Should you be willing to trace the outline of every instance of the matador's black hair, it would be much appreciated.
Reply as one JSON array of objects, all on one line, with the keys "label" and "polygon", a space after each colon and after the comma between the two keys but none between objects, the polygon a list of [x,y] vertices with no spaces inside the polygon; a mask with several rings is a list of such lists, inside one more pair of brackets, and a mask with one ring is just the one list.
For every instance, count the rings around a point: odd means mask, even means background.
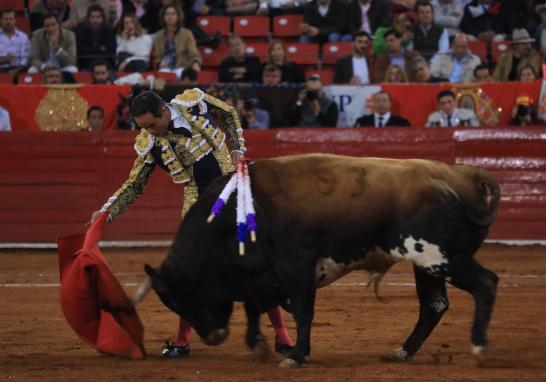
[{"label": "matador's black hair", "polygon": [[147,113],[151,113],[155,117],[161,117],[161,110],[165,105],[165,101],[156,93],[152,91],[144,91],[136,96],[131,103],[130,109],[130,113],[134,119],[134,117],[138,117]]}]

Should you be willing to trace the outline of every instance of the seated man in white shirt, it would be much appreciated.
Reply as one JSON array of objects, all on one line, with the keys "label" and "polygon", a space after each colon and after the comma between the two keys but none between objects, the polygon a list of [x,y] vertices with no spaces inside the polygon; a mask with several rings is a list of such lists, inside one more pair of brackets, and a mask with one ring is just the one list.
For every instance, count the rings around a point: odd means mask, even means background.
[{"label": "seated man in white shirt", "polygon": [[469,109],[459,108],[456,107],[456,97],[452,90],[444,90],[439,92],[437,96],[438,110],[429,115],[426,123],[426,127],[446,127],[469,126],[480,126],[480,123],[473,111]]},{"label": "seated man in white shirt", "polygon": [[373,107],[374,113],[369,115],[364,115],[356,120],[355,127],[379,127],[379,128],[387,126],[410,126],[409,121],[403,117],[391,114],[391,110],[392,104],[390,94],[385,91],[378,91],[373,98]]},{"label": "seated man in white shirt", "polygon": [[434,55],[431,62],[431,74],[434,76],[448,78],[451,83],[471,82],[474,76],[473,71],[481,62],[480,58],[472,53],[469,49],[468,42],[468,37],[463,33],[458,33],[453,40],[450,52],[439,52]]},{"label": "seated man in white shirt", "polygon": [[336,61],[335,71],[334,75],[333,82],[337,84],[351,84],[353,85],[370,84],[370,64],[368,54],[368,48],[371,40],[368,34],[363,31],[359,31],[353,34],[352,50],[352,54],[341,58]]},{"label": "seated man in white shirt", "polygon": [[7,72],[14,73],[22,69],[28,65],[30,50],[30,42],[28,36],[21,31],[15,28],[15,12],[9,8],[0,10],[0,72]]}]

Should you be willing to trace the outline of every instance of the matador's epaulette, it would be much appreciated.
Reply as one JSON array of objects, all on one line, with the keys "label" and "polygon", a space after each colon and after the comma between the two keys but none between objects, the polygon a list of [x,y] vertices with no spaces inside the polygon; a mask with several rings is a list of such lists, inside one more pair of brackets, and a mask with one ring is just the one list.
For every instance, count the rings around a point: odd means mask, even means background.
[{"label": "matador's epaulette", "polygon": [[206,95],[201,89],[196,88],[186,90],[181,94],[177,95],[171,102],[172,103],[185,108],[190,109],[198,105],[200,115],[203,115],[207,113],[207,106],[205,102]]},{"label": "matador's epaulette", "polygon": [[155,142],[155,136],[151,134],[147,131],[142,128],[140,132],[136,137],[134,146],[135,150],[140,157],[145,158],[152,148]]}]

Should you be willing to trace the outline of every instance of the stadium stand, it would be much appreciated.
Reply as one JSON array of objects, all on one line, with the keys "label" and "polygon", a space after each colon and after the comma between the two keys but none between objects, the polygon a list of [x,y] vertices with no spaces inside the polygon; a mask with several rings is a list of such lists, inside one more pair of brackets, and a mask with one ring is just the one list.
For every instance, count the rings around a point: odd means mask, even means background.
[{"label": "stadium stand", "polygon": [[208,34],[212,36],[217,32],[221,32],[222,36],[226,36],[230,34],[231,30],[231,21],[229,17],[223,16],[201,16],[197,18],[197,23],[201,29],[202,29]]},{"label": "stadium stand", "polygon": [[287,56],[288,61],[293,61],[299,64],[313,65],[317,65],[319,60],[319,45],[311,43],[290,43],[285,46],[286,50]]},{"label": "stadium stand", "polygon": [[300,33],[299,26],[303,21],[303,15],[286,15],[284,16],[277,16],[273,18],[272,26],[273,24],[272,33],[273,37],[290,37],[295,38],[299,37]]}]

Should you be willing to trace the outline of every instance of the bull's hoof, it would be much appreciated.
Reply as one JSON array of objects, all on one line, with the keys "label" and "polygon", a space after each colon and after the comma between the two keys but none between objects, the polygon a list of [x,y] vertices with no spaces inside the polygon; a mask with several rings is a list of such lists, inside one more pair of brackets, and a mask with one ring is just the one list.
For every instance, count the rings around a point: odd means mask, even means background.
[{"label": "bull's hoof", "polygon": [[252,351],[257,361],[261,362],[265,362],[268,358],[270,354],[270,350],[268,345],[266,341],[265,340],[258,341],[253,345]]},{"label": "bull's hoof", "polygon": [[486,346],[482,346],[471,344],[471,352],[476,358],[478,366],[482,366],[485,362],[487,357],[486,354],[487,347]]},{"label": "bull's hoof", "polygon": [[401,347],[396,349],[395,349],[391,355],[385,356],[382,357],[382,360],[388,362],[405,362],[411,359],[411,357],[409,357],[407,352]]},{"label": "bull's hoof", "polygon": [[293,369],[301,367],[301,364],[294,360],[289,358],[285,358],[279,365],[279,368],[289,369]]},{"label": "bull's hoof", "polygon": [[226,329],[217,329],[209,334],[209,336],[203,341],[208,345],[218,345],[222,343],[226,340],[229,335],[229,331]]}]

